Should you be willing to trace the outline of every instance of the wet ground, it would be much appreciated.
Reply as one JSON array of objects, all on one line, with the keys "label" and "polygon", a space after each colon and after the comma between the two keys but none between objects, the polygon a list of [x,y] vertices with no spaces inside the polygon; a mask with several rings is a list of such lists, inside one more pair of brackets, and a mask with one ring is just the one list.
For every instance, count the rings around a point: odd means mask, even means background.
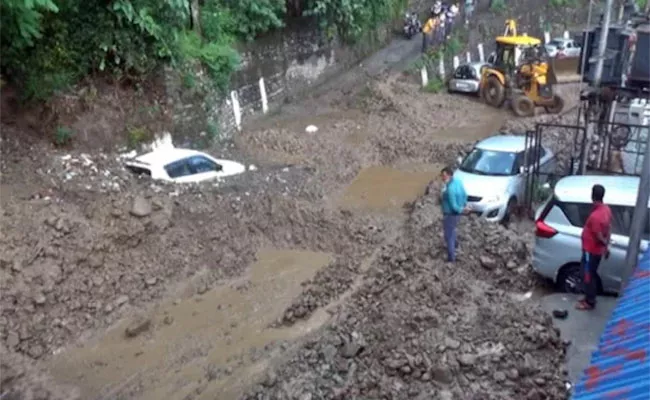
[{"label": "wet ground", "polygon": [[[0,240],[2,258],[2,335],[5,347],[38,360],[59,383],[77,387],[79,399],[236,399],[250,391],[254,382],[262,381],[281,398],[292,398],[284,388],[309,382],[298,394],[317,384],[307,399],[360,394],[371,381],[378,397],[413,398],[407,390],[397,390],[407,384],[425,396],[447,386],[454,394],[465,385],[473,394],[488,389],[494,398],[534,398],[540,379],[549,383],[545,398],[560,398],[559,344],[543,313],[526,302],[508,299],[507,294],[538,290],[528,268],[531,236],[525,224],[512,231],[470,220],[459,232],[462,245],[458,272],[444,265],[439,211],[433,196],[423,196],[429,183],[436,192],[439,171],[475,142],[510,124],[529,127],[536,119],[512,121],[510,112],[487,107],[471,97],[424,93],[400,73],[383,73],[374,60],[367,69],[352,70],[300,102],[286,105],[279,114],[248,125],[231,146],[212,149],[215,154],[244,160],[259,167],[229,181],[180,188],[136,179],[123,170],[115,154],[93,155],[89,163],[77,153],[72,164],[62,151],[50,159],[34,156],[36,150],[5,142],[3,148],[3,236]],[[345,331],[347,342],[361,343],[356,332],[376,339],[361,364],[329,360],[321,365],[325,380],[315,379],[310,344],[317,348],[342,345],[329,335],[331,325]],[[463,375],[456,360],[476,351],[484,359],[503,359],[502,368],[509,374],[533,354],[542,365],[517,386],[517,378],[490,377],[487,364],[463,365]],[[444,378],[436,385],[423,378],[432,372],[414,359],[432,357],[436,346],[445,341],[453,351],[443,356],[443,369],[463,379]],[[379,368],[382,355],[397,353],[406,342],[410,366]],[[365,365],[373,379],[349,375],[351,365]],[[485,348],[515,348],[528,353],[495,356],[504,352]],[[483,329],[491,331],[500,343],[487,344]],[[150,205],[147,213],[134,212],[135,203]],[[563,87],[569,105],[574,87]],[[418,314],[415,326],[403,318]],[[520,343],[522,330],[532,342]],[[307,125],[316,125],[317,132],[307,132]]]}]

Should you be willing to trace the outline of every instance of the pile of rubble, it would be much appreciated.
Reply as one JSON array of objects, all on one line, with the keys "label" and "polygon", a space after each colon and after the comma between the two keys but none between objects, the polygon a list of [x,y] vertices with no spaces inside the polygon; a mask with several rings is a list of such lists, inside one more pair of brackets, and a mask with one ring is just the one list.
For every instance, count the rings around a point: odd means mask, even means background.
[{"label": "pile of rubble", "polygon": [[410,217],[399,240],[382,248],[379,258],[370,268],[361,287],[346,305],[340,306],[335,320],[321,335],[296,350],[290,361],[267,376],[244,398],[249,399],[336,399],[359,398],[423,399],[566,399],[566,372],[562,366],[565,347],[549,316],[531,304],[508,296],[510,290],[530,290],[528,261],[530,236],[468,217],[460,226],[462,248],[459,263],[444,263],[442,240],[436,236],[441,231],[439,210],[434,187],[431,194],[424,196],[413,205]]},{"label": "pile of rubble", "polygon": [[134,308],[141,307],[164,296],[181,281],[200,274],[196,290],[201,290],[224,278],[239,276],[254,259],[256,250],[263,247],[294,248],[330,252],[346,259],[355,259],[358,252],[380,241],[382,221],[372,218],[349,219],[341,213],[280,196],[273,192],[251,194],[249,201],[238,201],[240,194],[186,193],[182,201],[145,190],[140,196],[107,195],[101,198],[80,194],[65,202],[37,200],[4,202],[2,220],[4,234],[0,239],[0,290],[3,294],[0,304],[0,337],[7,348],[33,358],[42,358],[90,330],[98,330],[111,324]]},{"label": "pile of rubble", "polygon": [[[506,228],[501,225],[487,223],[477,216],[470,215],[461,219],[457,232],[459,244],[458,259],[464,269],[473,271],[473,277],[478,278],[502,288],[514,291],[529,291],[533,286],[536,278],[530,267],[530,258],[534,239],[533,228],[524,221],[518,224],[513,222],[512,227]],[[409,217],[408,225],[424,242],[429,244],[431,253],[438,259],[444,259],[445,249],[442,234],[442,217],[439,204],[439,184],[435,182],[427,190],[427,195],[423,196],[412,205],[412,211]]]},{"label": "pile of rubble", "polygon": [[565,374],[562,364],[565,345],[562,341],[549,316],[529,304],[510,299],[504,291],[477,279],[473,270],[463,263],[448,265],[431,256],[430,246],[419,230],[409,227],[400,240],[384,249],[380,258],[371,268],[363,286],[339,312],[334,322],[320,336],[297,349],[288,362],[265,377],[245,398],[250,400],[277,399],[337,399],[360,398],[421,399],[566,399]]}]

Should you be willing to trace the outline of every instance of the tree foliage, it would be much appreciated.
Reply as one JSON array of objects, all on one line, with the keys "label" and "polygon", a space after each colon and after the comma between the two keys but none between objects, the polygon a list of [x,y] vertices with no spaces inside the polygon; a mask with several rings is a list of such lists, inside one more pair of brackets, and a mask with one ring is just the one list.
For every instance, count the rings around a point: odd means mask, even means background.
[{"label": "tree foliage", "polygon": [[364,34],[391,20],[404,9],[406,1],[402,0],[312,0],[307,12],[310,15],[316,16],[320,20],[321,26],[327,30],[330,36],[338,35],[346,41],[351,42],[355,42],[362,38]]},{"label": "tree foliage", "polygon": [[[87,74],[102,73],[121,79],[135,80],[144,78],[159,65],[168,64],[180,71],[196,71],[196,63],[202,64],[215,85],[225,88],[238,64],[238,57],[234,47],[236,41],[249,41],[267,32],[284,26],[287,12],[286,2],[290,1],[293,12],[297,9],[304,9],[306,14],[317,16],[327,31],[352,41],[360,38],[363,32],[387,21],[403,0],[205,0],[199,1],[179,0],[0,0],[0,33],[2,37],[0,66],[4,79],[19,85],[26,99],[44,99],[57,91],[66,89]],[[198,14],[193,13],[192,6],[201,8]],[[193,29],[193,23],[200,23],[200,29]]]}]

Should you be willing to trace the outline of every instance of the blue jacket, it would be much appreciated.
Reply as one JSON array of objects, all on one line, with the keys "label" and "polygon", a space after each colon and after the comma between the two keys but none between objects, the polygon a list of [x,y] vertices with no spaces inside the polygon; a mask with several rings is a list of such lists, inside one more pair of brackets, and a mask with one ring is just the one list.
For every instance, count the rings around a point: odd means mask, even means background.
[{"label": "blue jacket", "polygon": [[467,204],[467,196],[463,184],[459,180],[452,177],[450,181],[442,187],[442,208],[443,214],[455,214],[457,215],[462,213]]}]

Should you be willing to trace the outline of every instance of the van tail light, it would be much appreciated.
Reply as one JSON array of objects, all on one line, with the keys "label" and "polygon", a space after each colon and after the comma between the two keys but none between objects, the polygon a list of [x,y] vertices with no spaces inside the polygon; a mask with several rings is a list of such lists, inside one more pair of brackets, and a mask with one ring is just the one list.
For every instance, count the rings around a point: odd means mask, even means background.
[{"label": "van tail light", "polygon": [[535,225],[536,227],[535,231],[535,235],[538,237],[547,239],[551,238],[556,235],[558,231],[548,225],[547,225],[541,218],[536,221]]}]

